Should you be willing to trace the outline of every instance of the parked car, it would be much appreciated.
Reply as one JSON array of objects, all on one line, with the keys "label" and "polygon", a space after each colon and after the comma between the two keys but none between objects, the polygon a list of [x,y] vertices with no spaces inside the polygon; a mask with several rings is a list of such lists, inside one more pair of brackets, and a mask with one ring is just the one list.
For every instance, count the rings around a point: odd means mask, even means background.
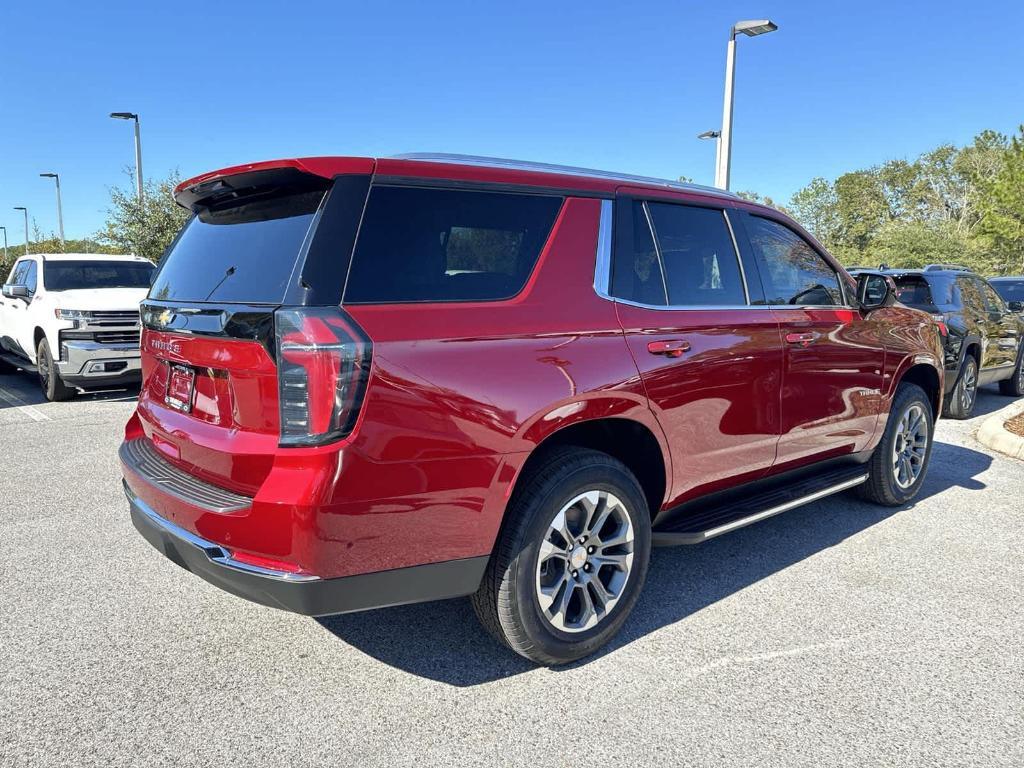
[{"label": "parked car", "polygon": [[154,267],[150,261],[138,257],[80,254],[30,255],[17,259],[3,287],[0,302],[0,366],[6,364],[37,373],[42,390],[49,401],[64,400],[73,396],[78,388],[87,389],[117,386],[139,381],[141,376],[139,344],[140,334],[139,303],[146,296]]},{"label": "parked car", "polygon": [[1024,314],[1024,276],[1005,276],[990,278],[989,282],[1004,300],[1010,310],[1019,314]]},{"label": "parked car", "polygon": [[926,313],[895,305],[894,284],[880,273],[851,278],[813,238],[780,212],[710,188],[578,169],[456,156],[317,158],[268,162],[216,171],[180,184],[175,197],[194,212],[163,262],[143,306],[142,391],[119,452],[133,521],[140,533],[171,560],[237,596],[312,616],[469,595],[483,624],[513,651],[542,664],[566,663],[597,650],[617,632],[638,599],[652,545],[695,544],[849,488],[882,505],[904,505],[921,491],[942,399],[942,347],[933,321]]},{"label": "parked car", "polygon": [[943,416],[966,420],[974,410],[979,386],[998,382],[1001,393],[1011,396],[1024,396],[1024,320],[1015,314],[1021,307],[1010,308],[990,283],[965,267],[952,264],[933,264],[919,270],[886,269],[882,271],[892,277],[897,287],[897,297],[901,303],[931,313],[936,320],[944,340],[946,375],[946,393]]}]

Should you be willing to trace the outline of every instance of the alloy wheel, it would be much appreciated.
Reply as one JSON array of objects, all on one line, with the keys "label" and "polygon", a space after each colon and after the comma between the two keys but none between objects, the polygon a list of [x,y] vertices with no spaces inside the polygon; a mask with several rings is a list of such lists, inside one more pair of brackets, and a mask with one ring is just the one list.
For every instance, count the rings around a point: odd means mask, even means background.
[{"label": "alloy wheel", "polygon": [[973,365],[969,365],[964,370],[960,396],[961,409],[966,414],[970,412],[973,406],[977,388],[977,377],[975,369]]},{"label": "alloy wheel", "polygon": [[624,503],[616,496],[605,491],[591,490],[578,495],[562,507],[549,524],[541,543],[536,572],[536,596],[543,616],[555,629],[569,633],[583,632],[594,627],[610,613],[623,594],[633,565],[634,535],[633,525]]},{"label": "alloy wheel", "polygon": [[893,477],[897,485],[904,490],[913,486],[920,476],[924,468],[928,445],[928,420],[921,405],[915,403],[906,410],[899,421],[893,445],[892,458]]}]

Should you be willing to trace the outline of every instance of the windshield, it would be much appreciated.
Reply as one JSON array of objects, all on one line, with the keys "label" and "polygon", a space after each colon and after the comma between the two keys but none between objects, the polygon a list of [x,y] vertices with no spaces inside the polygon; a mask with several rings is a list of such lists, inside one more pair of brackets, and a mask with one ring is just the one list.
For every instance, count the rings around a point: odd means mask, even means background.
[{"label": "windshield", "polygon": [[121,287],[134,288],[148,288],[154,266],[148,262],[91,260],[45,261],[43,271],[45,288],[51,291],[61,291],[85,289],[97,289]]},{"label": "windshield", "polygon": [[1019,280],[1005,280],[991,281],[991,285],[1006,302],[1017,301],[1017,302],[1024,301],[1024,279]]}]

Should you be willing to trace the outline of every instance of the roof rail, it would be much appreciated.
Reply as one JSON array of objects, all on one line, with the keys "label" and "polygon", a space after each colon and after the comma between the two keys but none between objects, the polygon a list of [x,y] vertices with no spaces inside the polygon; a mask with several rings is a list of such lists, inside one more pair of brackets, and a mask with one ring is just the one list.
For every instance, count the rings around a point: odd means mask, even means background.
[{"label": "roof rail", "polygon": [[937,263],[924,266],[924,271],[960,271],[969,272],[974,271],[967,267],[962,265]]},{"label": "roof rail", "polygon": [[714,187],[686,182],[679,182],[653,177],[619,173],[600,170],[520,160],[446,153],[405,153],[392,156],[392,159],[432,162],[548,173],[571,176],[590,177],[620,182],[662,186],[669,188],[715,195],[732,199],[740,199],[737,194]]}]

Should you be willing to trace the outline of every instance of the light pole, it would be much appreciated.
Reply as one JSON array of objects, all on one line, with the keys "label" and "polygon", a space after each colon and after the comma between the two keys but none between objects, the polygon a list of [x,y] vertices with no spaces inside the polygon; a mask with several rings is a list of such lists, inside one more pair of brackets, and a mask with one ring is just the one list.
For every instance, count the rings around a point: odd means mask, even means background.
[{"label": "light pole", "polygon": [[140,203],[144,197],[140,128],[139,117],[137,113],[123,112],[112,112],[109,117],[116,119],[134,120],[135,142],[136,164],[137,196]]},{"label": "light pole", "polygon": [[27,207],[19,206],[14,208],[14,210],[21,210],[24,214],[25,243],[25,255],[28,255],[29,243],[29,229]]},{"label": "light pole", "polygon": [[697,135],[697,138],[702,140],[715,139],[715,162],[716,176],[717,174],[717,169],[720,161],[721,147],[721,132],[714,130],[708,130]]},{"label": "light pole", "polygon": [[0,230],[2,230],[4,239],[4,262],[6,265],[8,258],[7,230],[5,226],[0,226]]},{"label": "light pole", "polygon": [[61,192],[59,175],[57,173],[48,172],[44,173],[39,173],[40,177],[47,178],[54,178],[56,187],[57,215],[59,236],[63,250],[65,243],[65,239],[62,212]]},{"label": "light pole", "polygon": [[736,35],[740,33],[752,37],[775,31],[779,27],[770,20],[748,20],[739,22],[731,28],[727,54],[723,115],[720,140],[721,144],[716,170],[715,186],[725,190],[729,189],[732,136]]}]

